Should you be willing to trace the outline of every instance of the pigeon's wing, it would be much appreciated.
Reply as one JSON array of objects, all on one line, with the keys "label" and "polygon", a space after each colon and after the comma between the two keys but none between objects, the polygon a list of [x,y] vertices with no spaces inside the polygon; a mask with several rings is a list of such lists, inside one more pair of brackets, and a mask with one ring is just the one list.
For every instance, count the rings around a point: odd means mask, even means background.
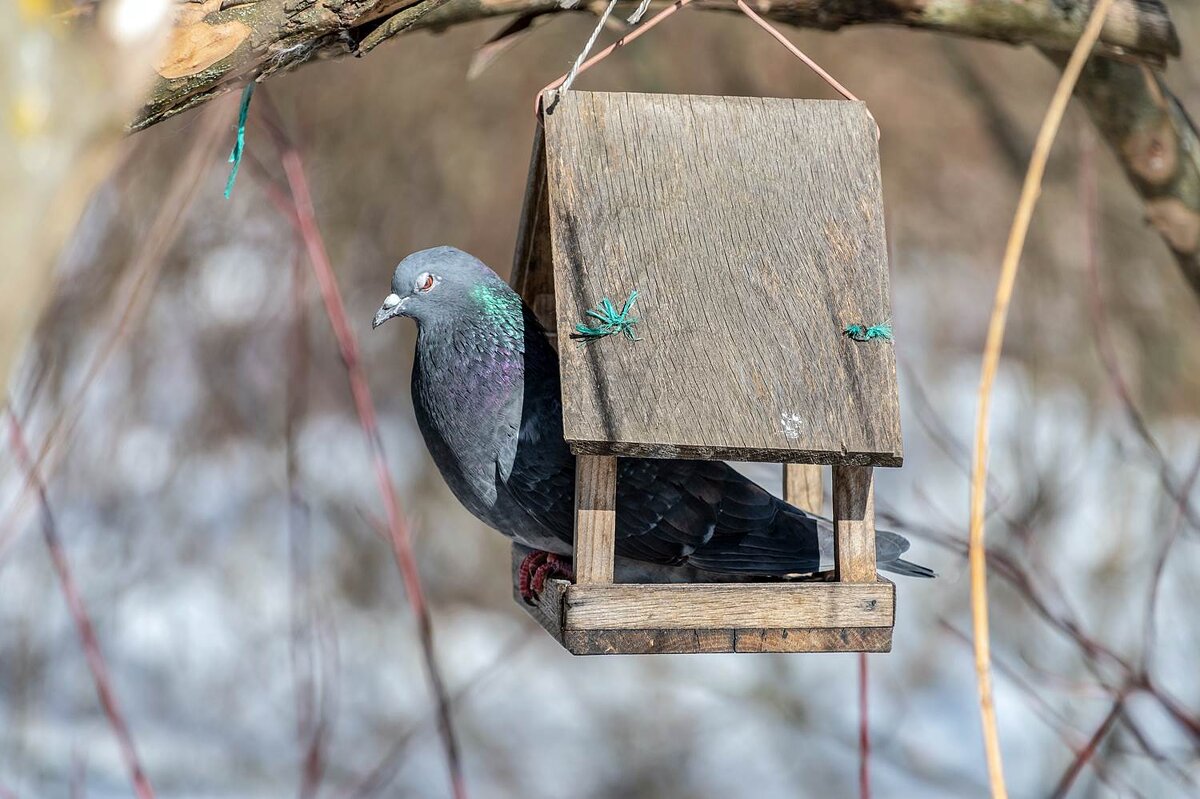
[{"label": "pigeon's wing", "polygon": [[721,490],[717,482],[703,476],[703,462],[644,459],[621,459],[618,463],[616,498],[616,550],[618,555],[663,564],[682,564],[695,551],[710,541],[716,529]]},{"label": "pigeon's wing", "polygon": [[[504,413],[507,429],[497,452],[497,478],[498,490],[504,491],[543,532],[569,544],[573,543],[574,458],[562,437],[560,416],[555,415],[557,396],[546,402],[525,403],[524,392],[518,392]],[[526,391],[538,389],[527,385]]]},{"label": "pigeon's wing", "polygon": [[817,570],[819,562],[816,520],[782,502],[723,462],[712,461],[622,460],[618,475],[617,502],[617,553],[656,562],[683,563],[709,571],[746,574],[784,574]]},{"label": "pigeon's wing", "polygon": [[[722,462],[651,459],[619,459],[616,499],[616,553],[620,556],[658,564],[688,566],[723,574],[776,575],[811,573],[832,565],[832,525],[829,520],[812,516],[784,502]],[[526,513],[556,537],[569,544],[573,541],[574,459],[564,450],[556,453],[553,446],[518,448],[517,468],[511,471],[507,488]],[[877,531],[877,557],[879,568],[913,576],[933,576],[932,571],[900,559],[910,544],[903,537],[886,531]]]},{"label": "pigeon's wing", "polygon": [[[618,472],[616,550],[620,556],[662,564],[681,564],[694,551],[710,539],[715,528],[720,491],[712,481],[696,480],[689,462],[620,459]],[[523,510],[562,540],[573,543],[573,498],[575,474],[574,458],[565,447],[560,451],[548,440],[540,447],[530,440],[532,436],[517,437],[513,467],[506,472],[505,487]],[[678,464],[664,469],[665,463]]]}]

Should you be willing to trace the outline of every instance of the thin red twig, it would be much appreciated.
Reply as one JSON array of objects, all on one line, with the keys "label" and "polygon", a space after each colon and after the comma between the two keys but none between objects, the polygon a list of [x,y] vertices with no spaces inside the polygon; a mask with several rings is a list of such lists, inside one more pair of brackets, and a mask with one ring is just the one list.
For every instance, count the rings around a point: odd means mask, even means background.
[{"label": "thin red twig", "polygon": [[860,752],[859,775],[859,789],[861,799],[871,799],[869,763],[870,759],[870,749],[868,688],[869,688],[867,652],[859,653],[859,677],[858,682],[860,715],[859,722],[859,746]]},{"label": "thin red twig", "polygon": [[[355,785],[340,795],[342,799],[367,799],[383,794],[389,787],[400,768],[403,755],[413,739],[422,732],[433,719],[430,713],[414,721],[410,727],[397,736],[385,754],[369,772]],[[528,629],[511,638],[488,664],[480,667],[455,690],[451,698],[455,706],[462,706],[472,692],[479,690],[488,679],[503,665],[511,662],[515,655],[538,635],[536,629]]]},{"label": "thin red twig", "polygon": [[1078,753],[1058,783],[1052,795],[1056,799],[1061,799],[1066,796],[1078,775],[1095,754],[1099,746],[1121,716],[1126,696],[1124,693],[1119,693],[1112,707],[1095,732],[1084,746]]},{"label": "thin red twig", "polygon": [[48,499],[46,488],[36,468],[28,448],[11,399],[8,406],[10,440],[18,460],[27,471],[41,507],[43,535],[69,611],[74,621],[103,711],[116,737],[135,795],[140,799],[154,799],[155,794],[138,756],[135,744],[112,686],[106,661],[101,651],[96,633],[69,564]]},{"label": "thin red twig", "polygon": [[739,10],[767,32],[788,50],[793,55],[800,60],[837,92],[848,100],[858,102],[859,98],[852,93],[797,47],[778,30],[756,13],[742,0],[737,0],[737,6]]},{"label": "thin red twig", "polygon": [[[167,256],[182,227],[186,212],[203,183],[200,178],[211,162],[211,153],[219,136],[225,129],[225,108],[218,104],[203,114],[191,149],[169,184],[159,210],[139,247],[129,267],[125,293],[121,301],[114,305],[107,323],[108,332],[98,351],[92,357],[81,381],[55,416],[33,462],[33,472],[46,477],[53,474],[82,415],[84,402],[90,389],[112,356],[134,330],[147,307]],[[14,535],[28,499],[33,498],[34,486],[27,478],[23,487],[0,518],[0,552]]]},{"label": "thin red twig", "polygon": [[[617,49],[635,40],[667,18],[689,4],[692,0],[677,0],[669,6],[640,25],[635,29],[584,62],[575,73],[578,76],[607,57]],[[557,88],[563,84],[570,73],[568,72],[544,87],[537,93],[534,103],[536,117],[540,108],[543,95],[547,92]]]},{"label": "thin red twig", "polygon": [[299,252],[293,260],[291,329],[285,337],[287,364],[284,435],[289,509],[287,519],[290,571],[291,633],[289,637],[296,706],[297,740],[301,753],[301,780],[298,795],[301,799],[311,799],[318,794],[326,768],[325,749],[332,725],[329,707],[331,691],[322,657],[324,650],[320,645],[320,633],[315,630],[317,615],[311,587],[310,509],[300,487],[295,442],[297,427],[304,412],[309,369],[306,264]]},{"label": "thin red twig", "polygon": [[[1186,510],[1182,501],[1175,501],[1175,516],[1168,533],[1161,545],[1156,558],[1149,589],[1149,593],[1143,626],[1142,671],[1149,671],[1156,626],[1156,617],[1161,591],[1162,580],[1171,551],[1183,533]],[[1183,482],[1182,491],[1184,496],[1190,493],[1200,476],[1200,453],[1193,461],[1193,465]]]},{"label": "thin red twig", "polygon": [[[986,553],[989,566],[1028,602],[1035,612],[1049,624],[1075,643],[1094,674],[1099,675],[1097,660],[1101,658],[1121,672],[1122,685],[1128,686],[1127,692],[1141,691],[1158,703],[1195,741],[1200,742],[1200,716],[1183,706],[1130,661],[1085,631],[1080,621],[1069,611],[1064,608],[1054,611],[1024,568],[1012,556],[993,548]],[[966,551],[967,542],[955,535],[927,527],[918,528],[893,515],[881,515],[894,529],[918,534],[931,542],[953,549],[961,555]],[[1115,695],[1118,691],[1115,685],[1108,689]]]},{"label": "thin red twig", "polygon": [[361,362],[356,338],[348,320],[330,260],[316,219],[311,193],[299,151],[288,136],[264,90],[258,107],[270,114],[266,125],[279,150],[300,235],[309,257],[348,378],[357,414],[370,451],[380,492],[384,502],[392,551],[401,574],[410,605],[416,619],[423,656],[437,707],[442,739],[447,758],[453,795],[460,799],[466,796],[457,741],[454,733],[449,700],[433,648],[431,623],[412,547],[410,532],[395,493],[378,426],[375,407]]},{"label": "thin red twig", "polygon": [[[999,672],[1005,676],[1030,702],[1033,709],[1048,727],[1057,734],[1078,760],[1087,751],[1084,763],[1089,762],[1095,751],[1088,752],[1088,743],[1077,743],[1078,731],[1063,716],[1046,701],[1031,684],[1010,665],[998,659],[992,660]],[[939,625],[969,647],[971,643],[970,636],[943,619]],[[1112,778],[1099,760],[1091,760],[1098,775],[1105,784],[1112,784]],[[1117,696],[1127,696],[1127,690],[1117,691]]]},{"label": "thin red twig", "polygon": [[86,760],[77,752],[73,752],[72,761],[72,766],[69,790],[70,799],[83,799],[86,795],[87,765]]},{"label": "thin red twig", "polygon": [[[736,0],[739,10],[767,32],[837,92],[848,100],[858,102],[859,98],[847,89],[819,65],[799,49],[779,31],[754,11],[742,0]],[[691,0],[678,0],[618,40],[584,62],[574,74],[578,76],[609,56],[617,49],[633,41],[691,2]],[[539,110],[543,94],[562,85],[572,73],[568,72],[544,87],[535,96],[535,116]]]},{"label": "thin red twig", "polygon": [[1179,479],[1152,433],[1148,422],[1134,400],[1132,391],[1122,371],[1110,330],[1101,284],[1098,249],[1098,230],[1099,200],[1094,159],[1094,140],[1089,128],[1083,126],[1081,134],[1080,173],[1080,192],[1083,209],[1084,234],[1083,238],[1084,262],[1088,278],[1087,295],[1096,348],[1112,389],[1116,395],[1132,427],[1157,465],[1160,482],[1166,492],[1178,503],[1185,518],[1193,529],[1200,530],[1200,516],[1191,505],[1186,488],[1181,487]]}]

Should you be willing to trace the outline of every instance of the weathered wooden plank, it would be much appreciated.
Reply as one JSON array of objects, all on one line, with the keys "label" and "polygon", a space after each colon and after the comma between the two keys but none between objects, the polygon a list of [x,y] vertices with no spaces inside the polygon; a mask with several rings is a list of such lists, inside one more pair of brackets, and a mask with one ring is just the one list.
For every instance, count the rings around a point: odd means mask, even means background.
[{"label": "weathered wooden plank", "polygon": [[835,531],[835,579],[843,583],[875,583],[877,576],[874,507],[874,482],[872,468],[859,466],[834,466],[832,479],[833,489],[833,512]]},{"label": "weathered wooden plank", "polygon": [[902,453],[893,349],[888,341],[855,342],[842,334],[846,325],[882,323],[891,317],[875,124],[861,104],[839,101],[571,92],[545,118],[545,150],[559,335],[564,338],[604,296],[619,304],[636,288],[639,343],[616,336],[582,347],[562,347],[564,431],[576,452],[643,456],[901,465]]},{"label": "weathered wooden plank", "polygon": [[892,626],[894,613],[894,586],[885,580],[867,584],[825,583],[575,585],[567,589],[564,606],[564,630],[605,629],[648,629],[877,627]]},{"label": "weathered wooden plank", "polygon": [[891,652],[892,629],[886,627],[868,628],[774,629],[762,630],[709,629],[705,630],[574,630],[565,632],[561,643],[575,655],[620,654],[781,653],[850,652]]},{"label": "weathered wooden plank", "polygon": [[611,584],[613,580],[615,552],[616,496],[617,459],[610,456],[581,455],[577,459],[575,482],[574,551],[574,569],[577,586]]},{"label": "weathered wooden plank", "polygon": [[[535,605],[525,604],[516,589],[519,565],[527,550],[514,545],[512,563],[515,601],[558,641],[573,654],[617,654],[769,652],[890,652],[894,617],[894,585],[883,579],[873,586],[830,583],[752,584],[633,585],[578,587],[562,579],[547,579]],[[860,593],[872,587],[879,601],[871,625],[813,626],[804,613],[781,617],[777,612],[765,609],[762,619],[754,619],[748,608],[790,607],[793,600],[801,604],[844,602],[828,594]],[[598,615],[640,625],[597,628],[588,625]],[[741,626],[747,621],[766,621],[776,626]],[[585,596],[581,612],[579,602],[568,602],[568,595]],[[645,601],[651,602],[655,609],[650,617],[645,615]],[[670,616],[670,624],[652,626],[657,621]],[[647,589],[669,589],[648,597]],[[737,609],[731,612],[716,607],[723,604]],[[640,624],[637,620],[647,618],[652,623]],[[717,602],[713,594],[724,594]]]},{"label": "weathered wooden plank", "polygon": [[562,643],[572,654],[581,655],[608,654],[660,654],[727,653],[734,651],[735,635],[734,630],[570,630],[563,633]]},{"label": "weathered wooden plank", "polygon": [[845,628],[738,630],[734,650],[740,652],[772,652],[781,653],[796,652],[891,652],[893,627],[849,627]]},{"label": "weathered wooden plank", "polygon": [[530,169],[524,199],[510,283],[531,308],[553,342],[557,338],[548,198],[546,184],[546,165],[543,129],[539,124],[535,131]]},{"label": "weathered wooden plank", "polygon": [[783,498],[790,504],[807,512],[819,515],[822,513],[823,497],[822,468],[818,465],[812,464],[783,464]]}]

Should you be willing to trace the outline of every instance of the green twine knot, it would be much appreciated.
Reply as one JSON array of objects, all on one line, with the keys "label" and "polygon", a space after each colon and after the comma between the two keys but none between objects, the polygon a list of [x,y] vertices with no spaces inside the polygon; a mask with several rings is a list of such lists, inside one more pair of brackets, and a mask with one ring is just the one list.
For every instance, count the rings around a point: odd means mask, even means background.
[{"label": "green twine knot", "polygon": [[245,131],[250,103],[256,82],[252,78],[244,88],[239,111],[235,143],[228,160],[232,166],[224,192],[225,199],[229,199],[231,195],[243,155],[245,144]]},{"label": "green twine knot", "polygon": [[858,342],[864,342],[876,339],[888,340],[892,340],[892,328],[889,322],[884,324],[875,325],[868,327],[861,324],[853,324],[847,325],[842,334]]},{"label": "green twine knot", "polygon": [[571,338],[586,344],[620,332],[632,341],[641,341],[633,332],[633,327],[639,320],[628,315],[639,293],[637,290],[633,290],[619,312],[608,297],[603,298],[598,307],[586,311],[586,315],[598,321],[598,324],[590,326],[583,323],[576,323],[575,332],[571,334]]}]

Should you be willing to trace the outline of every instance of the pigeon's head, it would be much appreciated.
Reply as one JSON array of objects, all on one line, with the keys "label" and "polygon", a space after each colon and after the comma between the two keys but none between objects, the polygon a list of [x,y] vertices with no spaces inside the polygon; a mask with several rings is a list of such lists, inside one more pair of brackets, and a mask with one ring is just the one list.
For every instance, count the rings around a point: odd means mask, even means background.
[{"label": "pigeon's head", "polygon": [[372,325],[375,329],[393,317],[410,317],[422,325],[431,325],[439,322],[458,323],[467,315],[477,315],[481,291],[512,293],[506,284],[488,267],[470,254],[449,246],[441,246],[413,253],[402,260],[396,268],[391,281],[391,291],[374,317]]}]

